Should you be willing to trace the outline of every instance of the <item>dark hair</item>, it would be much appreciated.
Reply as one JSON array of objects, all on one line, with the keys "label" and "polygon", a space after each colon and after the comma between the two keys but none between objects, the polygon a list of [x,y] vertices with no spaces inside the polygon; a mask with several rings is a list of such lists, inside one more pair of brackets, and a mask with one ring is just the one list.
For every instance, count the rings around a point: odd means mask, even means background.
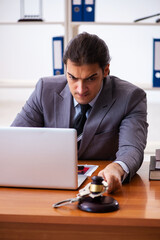
[{"label": "dark hair", "polygon": [[69,59],[73,62],[80,66],[84,64],[91,64],[98,63],[102,70],[102,72],[108,63],[109,65],[110,59],[109,50],[105,42],[96,35],[93,35],[85,32],[80,34],[79,34],[70,41],[67,46],[64,53],[63,60],[64,64],[67,64],[67,60]]}]

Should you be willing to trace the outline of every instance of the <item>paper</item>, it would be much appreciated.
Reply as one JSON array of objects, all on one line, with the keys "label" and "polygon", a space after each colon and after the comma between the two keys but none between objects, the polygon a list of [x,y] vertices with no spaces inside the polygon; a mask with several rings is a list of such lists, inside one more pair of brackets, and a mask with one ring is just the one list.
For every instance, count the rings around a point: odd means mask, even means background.
[{"label": "paper", "polygon": [[84,169],[82,170],[84,175],[89,176],[91,176],[96,170],[99,166],[97,165],[90,165],[86,164],[84,165],[77,165],[80,166],[84,166]]}]

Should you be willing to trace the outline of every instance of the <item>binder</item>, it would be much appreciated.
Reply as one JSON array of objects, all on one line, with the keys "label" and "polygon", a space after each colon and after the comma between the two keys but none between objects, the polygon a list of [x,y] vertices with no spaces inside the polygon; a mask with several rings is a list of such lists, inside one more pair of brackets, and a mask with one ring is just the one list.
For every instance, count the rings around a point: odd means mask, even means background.
[{"label": "binder", "polygon": [[72,21],[83,21],[82,14],[82,9],[83,5],[82,0],[72,0]]},{"label": "binder", "polygon": [[153,87],[160,87],[160,39],[153,39]]},{"label": "binder", "polygon": [[52,44],[53,60],[53,75],[57,75],[64,74],[64,68],[63,59],[64,43],[64,37],[60,36],[58,37],[53,37],[52,40]]},{"label": "binder", "polygon": [[87,22],[94,21],[95,21],[95,0],[83,0],[83,21],[89,21]]},{"label": "binder", "polygon": [[43,21],[42,16],[42,0],[20,0],[20,14],[21,18],[17,21],[19,22],[32,21]]}]

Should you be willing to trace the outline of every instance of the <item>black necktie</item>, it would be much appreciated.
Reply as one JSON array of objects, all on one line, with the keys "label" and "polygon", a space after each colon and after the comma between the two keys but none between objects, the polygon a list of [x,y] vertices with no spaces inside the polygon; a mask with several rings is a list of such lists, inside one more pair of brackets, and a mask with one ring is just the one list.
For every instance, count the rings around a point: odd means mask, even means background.
[{"label": "black necktie", "polygon": [[83,132],[83,128],[86,120],[86,112],[89,110],[90,106],[89,104],[82,104],[84,105],[80,105],[81,109],[81,111],[76,118],[74,122],[74,126],[73,126],[77,131],[77,136],[78,136]]}]

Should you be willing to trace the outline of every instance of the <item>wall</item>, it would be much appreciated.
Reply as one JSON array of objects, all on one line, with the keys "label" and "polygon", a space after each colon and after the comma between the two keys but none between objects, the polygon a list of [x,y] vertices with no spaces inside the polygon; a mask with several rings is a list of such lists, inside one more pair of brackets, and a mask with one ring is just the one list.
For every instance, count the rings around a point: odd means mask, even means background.
[{"label": "wall", "polygon": [[[61,24],[43,25],[27,25],[17,24],[13,25],[9,24],[7,25],[0,25],[0,81],[4,80],[11,81],[21,80],[28,81],[37,81],[41,76],[52,75],[52,37],[55,36],[64,35],[64,28]],[[46,21],[56,22],[58,23],[64,21],[64,0],[53,1],[51,0],[43,0],[43,19]],[[20,0],[0,0],[0,22],[14,22],[16,23],[19,18],[20,20]]]},{"label": "wall", "polygon": [[[11,80],[16,80],[37,81],[40,76],[52,75],[52,36],[64,35],[64,26],[58,24],[56,25],[16,25],[0,25],[0,81]],[[117,25],[92,25],[82,25],[79,29],[80,32],[85,31],[98,34],[98,35],[105,40],[109,47],[112,60],[111,63],[111,74],[115,75],[141,86],[150,87],[152,86],[152,58],[153,38],[160,38],[160,25],[154,26],[149,26]],[[160,0],[96,0],[96,22],[132,22],[138,18],[154,14],[160,12]],[[47,21],[64,22],[64,0],[43,0],[43,19]],[[0,22],[16,22],[20,17],[20,0],[0,0]],[[154,22],[159,17],[155,17],[142,22]]]}]

